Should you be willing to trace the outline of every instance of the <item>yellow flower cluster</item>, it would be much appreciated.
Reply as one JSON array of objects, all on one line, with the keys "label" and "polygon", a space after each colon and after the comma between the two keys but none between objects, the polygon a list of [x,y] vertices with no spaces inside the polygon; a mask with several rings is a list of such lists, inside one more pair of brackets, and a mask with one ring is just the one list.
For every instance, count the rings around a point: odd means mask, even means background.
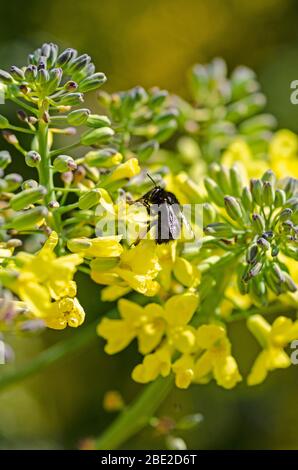
[{"label": "yellow flower cluster", "polygon": [[253,315],[248,319],[247,324],[249,329],[254,335],[263,348],[263,350],[257,358],[247,379],[249,385],[255,385],[264,381],[268,374],[268,372],[278,368],[286,368],[291,365],[291,361],[284,349],[291,341],[298,338],[298,321],[293,322],[292,320],[283,316],[278,317],[271,326],[261,315]]},{"label": "yellow flower cluster", "polygon": [[0,278],[4,285],[17,295],[26,305],[29,308],[31,317],[42,319],[49,328],[58,329],[63,329],[68,325],[72,327],[77,327],[83,323],[85,317],[85,313],[76,296],[76,284],[73,277],[79,264],[83,261],[82,257],[76,254],[57,257],[54,251],[58,241],[58,237],[56,232],[52,232],[42,248],[37,254],[31,254],[23,252],[18,253],[13,260],[10,261],[6,269],[0,270]]},{"label": "yellow flower cluster", "polygon": [[104,318],[98,326],[98,333],[107,340],[105,349],[108,354],[114,354],[128,346],[133,339],[137,338],[139,351],[144,357],[143,362],[135,367],[132,373],[133,379],[138,382],[146,383],[156,379],[159,375],[166,376],[173,370],[176,378],[176,385],[180,388],[187,388],[192,382],[199,383],[207,383],[213,376],[218,384],[226,388],[232,388],[241,379],[236,362],[231,355],[231,345],[222,326],[214,325],[203,325],[196,329],[190,323],[198,306],[198,296],[192,293],[184,293],[170,297],[163,306],[155,303],[150,303],[144,307],[125,299],[121,299],[118,303],[120,319],[114,319]]}]

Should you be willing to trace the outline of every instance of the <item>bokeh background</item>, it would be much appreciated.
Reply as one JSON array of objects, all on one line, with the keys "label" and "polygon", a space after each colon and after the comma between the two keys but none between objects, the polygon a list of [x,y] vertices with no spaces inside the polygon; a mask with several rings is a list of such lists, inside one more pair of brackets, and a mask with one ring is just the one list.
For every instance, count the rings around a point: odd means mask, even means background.
[{"label": "bokeh background", "polygon": [[[187,97],[186,72],[194,62],[207,62],[217,55],[223,57],[231,69],[236,65],[245,64],[255,69],[268,100],[267,110],[276,115],[280,126],[298,131],[298,108],[290,103],[290,82],[298,78],[298,6],[296,0],[154,0],[87,0],[80,2],[65,0],[53,0],[49,2],[9,0],[1,3],[0,28],[0,67],[4,69],[12,64],[23,65],[25,55],[43,42],[53,41],[64,47],[73,47],[91,55],[99,71],[104,71],[109,78],[105,89],[116,91],[140,84],[146,87],[157,85]],[[65,359],[43,372],[0,394],[0,448],[76,448],[83,438],[99,434],[115,416],[103,410],[102,403],[104,393],[110,389],[118,389],[128,403],[142,389],[130,380],[130,371],[137,360],[137,352],[134,345],[115,357],[108,357],[103,352],[103,342],[95,338],[88,347]],[[214,384],[194,386],[187,391],[174,390],[159,412],[159,416],[167,415],[175,419],[189,413],[203,413],[204,420],[197,429],[181,434],[191,449],[298,449],[298,409],[297,405],[298,367],[293,367],[285,371],[274,372],[264,384],[253,389],[241,383],[235,390],[227,391],[217,388]],[[41,350],[70,335],[71,331],[58,332],[48,331],[39,336],[12,338],[18,365],[27,362]],[[257,345],[240,323],[230,327],[230,334],[243,374],[247,373],[258,351]],[[100,303],[98,286],[93,285],[81,274],[79,296],[88,314],[89,321],[101,316],[105,307]],[[164,439],[148,428],[127,443],[124,448],[159,449],[164,447]]]}]

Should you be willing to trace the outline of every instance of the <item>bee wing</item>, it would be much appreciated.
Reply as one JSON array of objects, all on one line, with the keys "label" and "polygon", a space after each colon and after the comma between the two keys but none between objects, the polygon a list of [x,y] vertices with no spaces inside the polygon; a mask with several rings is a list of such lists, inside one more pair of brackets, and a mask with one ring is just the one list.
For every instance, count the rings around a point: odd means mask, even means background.
[{"label": "bee wing", "polygon": [[157,235],[156,237],[159,242],[166,242],[170,240],[177,239],[180,237],[181,228],[181,224],[179,218],[180,211],[178,205],[172,205],[165,203],[158,205],[157,215],[158,213],[157,224]]},{"label": "bee wing", "polygon": [[181,238],[184,240],[190,240],[194,239],[195,236],[192,228],[191,225],[185,216],[182,212],[180,212],[181,228]]}]

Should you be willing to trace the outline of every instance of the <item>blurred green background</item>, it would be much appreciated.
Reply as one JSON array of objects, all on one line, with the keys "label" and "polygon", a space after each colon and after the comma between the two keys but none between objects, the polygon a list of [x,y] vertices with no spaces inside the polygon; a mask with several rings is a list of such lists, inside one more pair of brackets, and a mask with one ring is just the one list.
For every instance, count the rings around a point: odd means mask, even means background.
[{"label": "blurred green background", "polygon": [[[54,41],[62,47],[73,47],[92,56],[98,70],[106,73],[109,78],[105,89],[116,91],[140,84],[146,87],[156,85],[187,96],[185,76],[188,68],[195,62],[207,62],[215,56],[222,56],[231,68],[240,64],[248,65],[256,71],[268,98],[267,109],[277,116],[280,126],[298,131],[298,109],[290,103],[290,82],[298,78],[298,6],[295,0],[146,0],[87,0],[80,2],[65,0],[47,2],[10,0],[1,4],[0,33],[0,68],[6,68],[12,64],[23,65],[26,54],[44,42]],[[93,340],[88,347],[47,370],[0,395],[0,448],[75,448],[83,438],[99,434],[114,417],[102,409],[103,394],[110,389],[118,389],[128,403],[141,388],[130,380],[130,371],[138,359],[135,344],[119,355],[110,358],[103,353],[103,341]],[[191,449],[273,449],[298,448],[298,409],[296,401],[298,382],[298,367],[284,371],[274,372],[264,384],[255,388],[248,388],[243,383],[231,392],[220,389],[212,383],[206,386],[194,386],[187,391],[175,390],[164,404],[158,416],[168,415],[175,419],[186,414],[199,412],[204,415],[204,422],[194,431],[185,431],[182,435]],[[17,364],[25,363],[46,347],[72,334],[72,331],[57,332],[49,331],[37,337],[12,339],[15,347]],[[230,334],[243,374],[247,373],[258,351],[256,343],[240,323],[230,327]],[[104,311],[99,299],[99,289],[82,276],[79,281],[81,301],[88,313],[89,320],[100,317]],[[164,448],[164,439],[148,428],[123,446],[126,448]]]}]

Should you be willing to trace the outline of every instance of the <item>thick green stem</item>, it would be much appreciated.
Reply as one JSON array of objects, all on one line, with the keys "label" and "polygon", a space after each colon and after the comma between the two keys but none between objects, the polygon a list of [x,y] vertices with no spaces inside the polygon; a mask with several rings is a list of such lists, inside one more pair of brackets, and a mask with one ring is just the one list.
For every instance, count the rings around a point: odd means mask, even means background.
[{"label": "thick green stem", "polygon": [[108,449],[111,450],[119,448],[122,444],[149,424],[150,420],[154,415],[159,407],[166,398],[173,387],[174,377],[171,375],[165,378],[160,378],[145,387],[143,391],[130,406],[125,409],[122,413],[104,433],[100,437],[95,440],[95,448],[102,450]]}]

